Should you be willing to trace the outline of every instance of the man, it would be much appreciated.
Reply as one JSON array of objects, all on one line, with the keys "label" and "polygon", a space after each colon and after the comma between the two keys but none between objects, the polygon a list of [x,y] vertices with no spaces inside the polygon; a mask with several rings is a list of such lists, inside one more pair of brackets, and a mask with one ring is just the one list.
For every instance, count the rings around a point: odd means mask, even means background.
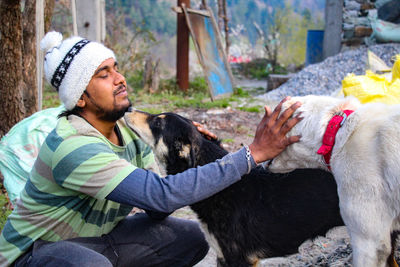
[{"label": "man", "polygon": [[[207,254],[208,246],[196,222],[166,216],[174,210],[206,198],[234,183],[258,163],[271,159],[283,150],[286,146],[299,140],[299,136],[288,137],[284,136],[301,118],[289,118],[301,104],[297,103],[279,117],[281,103],[272,113],[268,107],[264,117],[258,127],[252,144],[213,163],[163,178],[146,169],[154,164],[153,154],[120,119],[130,104],[127,94],[125,78],[118,72],[117,63],[113,52],[101,44],[78,37],[73,37],[63,41],[60,33],[49,32],[40,44],[47,52],[45,58],[45,77],[57,90],[66,110],[61,116],[58,125],[45,140],[27,183],[13,212],[9,217],[0,237],[0,265],[31,266],[193,266]],[[134,216],[127,216],[134,206],[148,211]]]}]

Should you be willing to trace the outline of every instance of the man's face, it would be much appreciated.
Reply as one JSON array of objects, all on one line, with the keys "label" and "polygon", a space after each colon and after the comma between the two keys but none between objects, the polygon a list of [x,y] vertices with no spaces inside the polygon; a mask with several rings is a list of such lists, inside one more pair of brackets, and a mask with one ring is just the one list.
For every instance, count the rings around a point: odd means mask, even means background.
[{"label": "man's face", "polygon": [[95,114],[98,119],[114,122],[123,116],[126,110],[131,104],[128,98],[126,82],[124,76],[118,72],[117,63],[114,59],[111,58],[104,61],[96,70],[86,89],[86,93],[83,94],[83,98],[86,102],[85,111]]}]

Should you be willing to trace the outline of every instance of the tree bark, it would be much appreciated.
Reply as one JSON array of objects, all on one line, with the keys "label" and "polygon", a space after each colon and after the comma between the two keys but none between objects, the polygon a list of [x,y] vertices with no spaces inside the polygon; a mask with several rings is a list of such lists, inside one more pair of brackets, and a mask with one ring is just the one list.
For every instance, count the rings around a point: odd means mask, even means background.
[{"label": "tree bark", "polygon": [[4,18],[0,24],[0,57],[2,61],[0,65],[0,82],[2,86],[0,88],[0,118],[1,122],[0,131],[0,137],[4,136],[12,126],[24,118],[25,111],[24,108],[22,94],[23,89],[22,70],[22,22],[21,5],[20,1],[10,0],[2,0],[0,3],[0,17]]},{"label": "tree bark", "polygon": [[25,1],[25,6],[24,11],[22,15],[22,24],[23,22],[22,33],[23,46],[22,53],[22,72],[24,85],[22,94],[23,96],[23,101],[25,109],[25,116],[27,117],[34,113],[38,110],[37,80],[36,59],[36,21],[35,17],[36,13],[36,1]]},{"label": "tree bark", "polygon": [[46,0],[45,2],[44,17],[44,21],[45,25],[44,32],[46,33],[49,31],[51,24],[52,17],[55,4],[55,0]]},{"label": "tree bark", "polygon": [[218,26],[221,31],[222,31],[223,27],[223,22],[224,24],[223,17],[223,0],[217,0],[218,12]]},{"label": "tree bark", "polygon": [[226,47],[225,45],[226,50],[226,54],[229,58],[229,48],[230,44],[229,37],[229,30],[228,21],[229,21],[227,13],[227,5],[226,0],[222,0],[223,2],[223,17],[224,23],[225,37],[225,41]]},{"label": "tree bark", "polygon": [[229,48],[230,44],[229,37],[229,31],[228,22],[229,20],[227,14],[227,7],[226,0],[217,0],[218,10],[218,26],[221,32],[223,31],[225,34],[225,48],[226,54],[229,58]]},{"label": "tree bark", "polygon": [[205,9],[206,10],[208,6],[206,0],[202,0],[201,3],[201,9]]}]

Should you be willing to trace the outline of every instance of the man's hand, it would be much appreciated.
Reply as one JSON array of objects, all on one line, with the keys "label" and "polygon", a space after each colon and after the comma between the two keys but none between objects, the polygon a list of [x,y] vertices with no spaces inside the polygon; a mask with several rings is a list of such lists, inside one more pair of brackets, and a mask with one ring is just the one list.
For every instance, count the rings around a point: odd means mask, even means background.
[{"label": "man's hand", "polygon": [[249,147],[252,155],[256,163],[260,163],[272,159],[284,150],[287,146],[300,140],[300,136],[296,136],[286,137],[286,135],[302,118],[298,116],[289,119],[298,107],[302,106],[300,102],[296,102],[287,109],[279,116],[282,108],[282,104],[290,98],[287,97],[280,102],[272,113],[269,107],[265,106],[265,115],[257,127],[255,137],[252,143]]},{"label": "man's hand", "polygon": [[192,120],[193,125],[197,127],[197,130],[207,138],[207,139],[212,140],[216,140],[217,138],[217,136],[213,133],[209,131],[201,124],[197,122],[193,121]]}]

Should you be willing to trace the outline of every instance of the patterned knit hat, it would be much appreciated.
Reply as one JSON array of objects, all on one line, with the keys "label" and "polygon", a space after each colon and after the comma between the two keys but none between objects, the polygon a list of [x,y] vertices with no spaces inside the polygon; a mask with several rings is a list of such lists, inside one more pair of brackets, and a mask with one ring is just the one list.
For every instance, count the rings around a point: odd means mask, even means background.
[{"label": "patterned knit hat", "polygon": [[73,109],[82,95],[90,81],[95,71],[101,63],[110,58],[115,58],[114,52],[101,44],[96,42],[89,41],[81,37],[75,36],[62,41],[63,38],[61,33],[53,31],[47,33],[40,43],[41,49],[46,52],[44,66],[45,78],[58,92],[60,98],[67,110]]}]

